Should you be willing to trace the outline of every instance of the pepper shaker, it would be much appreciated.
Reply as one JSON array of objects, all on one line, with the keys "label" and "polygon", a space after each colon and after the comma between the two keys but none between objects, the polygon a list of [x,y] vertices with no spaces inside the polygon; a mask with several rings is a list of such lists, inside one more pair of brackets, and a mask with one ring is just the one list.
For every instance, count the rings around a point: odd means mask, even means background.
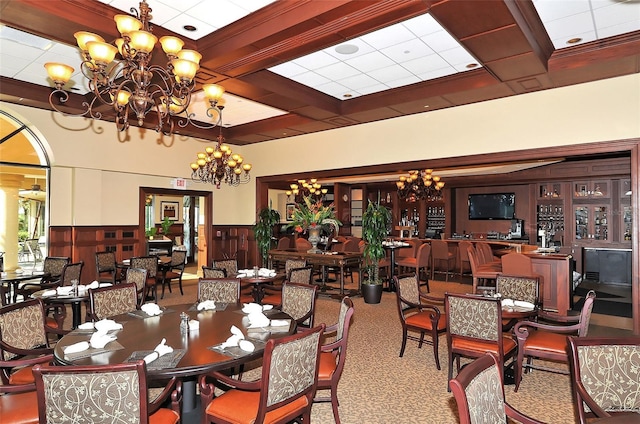
[{"label": "pepper shaker", "polygon": [[181,320],[180,321],[180,331],[185,333],[188,332],[189,328],[189,316],[187,313],[183,312],[180,315]]}]

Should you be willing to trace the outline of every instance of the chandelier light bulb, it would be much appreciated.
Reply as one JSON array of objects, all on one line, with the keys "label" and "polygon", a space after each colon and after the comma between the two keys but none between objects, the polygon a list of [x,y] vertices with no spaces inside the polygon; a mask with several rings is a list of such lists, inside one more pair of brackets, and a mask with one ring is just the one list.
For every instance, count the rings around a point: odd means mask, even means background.
[{"label": "chandelier light bulb", "polygon": [[49,77],[53,80],[56,85],[62,86],[66,84],[69,80],[75,69],[65,64],[51,63],[45,63],[44,67],[46,68]]},{"label": "chandelier light bulb", "polygon": [[216,102],[220,100],[225,91],[225,90],[222,86],[215,84],[204,84],[203,88],[206,98],[211,102]]},{"label": "chandelier light bulb", "polygon": [[196,51],[194,50],[189,50],[185,49],[178,52],[177,55],[179,59],[188,60],[195,63],[199,65],[202,55]]},{"label": "chandelier light bulb", "polygon": [[182,59],[175,59],[171,61],[173,67],[173,71],[177,78],[179,82],[184,81],[188,83],[194,78],[199,66],[197,63],[188,60]]},{"label": "chandelier light bulb", "polygon": [[129,43],[131,47],[137,52],[146,53],[150,53],[153,49],[155,45],[158,40],[157,37],[149,32],[142,30],[134,31],[129,33],[130,40]]},{"label": "chandelier light bulb", "polygon": [[84,52],[89,51],[86,44],[91,41],[105,42],[104,38],[96,34],[84,31],[79,31],[75,33],[74,32],[74,36],[78,45],[80,49]]},{"label": "chandelier light bulb", "polygon": [[126,36],[132,32],[140,30],[143,26],[142,22],[132,16],[123,14],[119,14],[114,16],[114,20],[116,24],[118,30],[123,37]]},{"label": "chandelier light bulb", "polygon": [[178,38],[173,36],[162,36],[159,40],[163,50],[167,55],[172,56],[177,56],[178,52],[180,52],[184,44],[184,42]]},{"label": "chandelier light bulb", "polygon": [[216,150],[213,155],[215,159],[221,159],[223,155],[223,154],[220,150]]},{"label": "chandelier light bulb", "polygon": [[124,106],[128,104],[129,100],[130,97],[132,93],[129,92],[124,90],[120,90],[117,92],[116,99],[116,103],[121,106]]},{"label": "chandelier light bulb", "polygon": [[89,54],[91,58],[96,64],[101,65],[109,65],[114,59],[117,52],[118,54],[118,49],[114,46],[107,43],[96,41],[90,41],[86,43]]},{"label": "chandelier light bulb", "polygon": [[200,166],[196,163],[191,163],[190,166],[194,171],[198,169],[199,167]]},{"label": "chandelier light bulb", "polygon": [[409,202],[414,202],[420,200],[425,200],[434,201],[441,200],[443,195],[441,190],[444,184],[440,176],[433,175],[433,169],[427,169],[420,171],[409,171],[409,176],[401,175],[396,183],[399,198]]}]

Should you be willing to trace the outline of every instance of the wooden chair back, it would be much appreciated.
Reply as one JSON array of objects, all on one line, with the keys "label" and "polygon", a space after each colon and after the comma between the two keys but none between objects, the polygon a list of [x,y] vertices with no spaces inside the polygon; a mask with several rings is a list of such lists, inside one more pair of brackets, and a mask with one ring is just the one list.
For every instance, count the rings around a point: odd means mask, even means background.
[{"label": "wooden chair back", "polygon": [[225,259],[221,260],[214,260],[212,266],[213,268],[224,269],[226,273],[225,277],[231,277],[237,275],[238,271],[238,266],[237,259]]},{"label": "wooden chair back", "polygon": [[502,299],[509,299],[528,302],[538,306],[540,303],[539,278],[532,276],[525,276],[500,274],[497,278],[496,283],[496,292],[501,294]]},{"label": "wooden chair back", "polygon": [[287,281],[292,283],[311,284],[313,275],[313,266],[306,266],[308,267],[294,268],[290,269],[287,275]]},{"label": "wooden chair back", "polygon": [[226,276],[226,272],[224,269],[218,268],[214,268],[210,267],[202,266],[203,274],[203,278],[207,279],[218,278],[225,278]]},{"label": "wooden chair back", "polygon": [[317,296],[318,285],[314,285],[290,282],[284,281],[282,288],[282,305],[281,310],[289,315],[297,322],[299,326],[309,328],[313,327],[315,312],[315,303]]}]

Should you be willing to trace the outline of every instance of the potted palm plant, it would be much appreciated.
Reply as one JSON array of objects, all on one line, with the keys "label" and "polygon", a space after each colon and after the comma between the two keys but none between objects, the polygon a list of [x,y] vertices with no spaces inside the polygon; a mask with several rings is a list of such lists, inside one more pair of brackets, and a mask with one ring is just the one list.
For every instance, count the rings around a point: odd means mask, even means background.
[{"label": "potted palm plant", "polygon": [[253,228],[254,236],[255,237],[259,252],[263,265],[266,266],[268,258],[268,252],[272,246],[273,229],[276,224],[280,222],[280,213],[276,210],[270,207],[266,207],[260,210],[256,223]]},{"label": "potted palm plant", "polygon": [[383,246],[383,242],[388,233],[388,228],[391,222],[391,213],[385,206],[381,205],[378,198],[377,202],[369,201],[368,205],[362,216],[362,229],[363,239],[366,243],[363,253],[364,268],[366,272],[366,277],[361,282],[361,289],[365,303],[379,303],[382,295],[382,282],[379,275],[379,270],[378,263],[386,254]]},{"label": "potted palm plant", "polygon": [[307,253],[319,253],[322,251],[316,248],[320,238],[320,231],[324,229],[328,234],[332,234],[334,230],[338,234],[339,226],[343,224],[336,217],[333,203],[327,206],[323,204],[322,200],[314,200],[309,197],[304,197],[302,202],[297,204],[293,212],[292,219],[286,228],[292,228],[298,233],[309,232],[309,241],[313,246]]}]

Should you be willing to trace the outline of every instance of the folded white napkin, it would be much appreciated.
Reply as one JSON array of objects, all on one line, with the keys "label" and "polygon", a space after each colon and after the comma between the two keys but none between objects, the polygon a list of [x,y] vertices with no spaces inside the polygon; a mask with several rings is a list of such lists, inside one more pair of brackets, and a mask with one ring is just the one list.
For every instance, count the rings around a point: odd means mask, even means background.
[{"label": "folded white napkin", "polygon": [[510,307],[514,306],[514,301],[511,299],[503,299],[501,302],[502,307]]},{"label": "folded white napkin", "polygon": [[57,290],[53,289],[49,289],[51,290],[45,290],[42,294],[41,296],[43,297],[47,297],[56,295],[57,294]]},{"label": "folded white napkin", "polygon": [[156,346],[153,352],[145,356],[144,361],[148,364],[153,361],[166,354],[173,352],[173,348],[166,345],[166,340],[167,339],[163,338],[160,344]]},{"label": "folded white napkin", "polygon": [[58,295],[68,295],[72,293],[73,289],[73,287],[71,286],[63,286],[55,288]]},{"label": "folded white napkin", "polygon": [[153,303],[146,303],[141,306],[141,310],[145,312],[147,315],[152,316],[160,315],[162,312],[160,308],[157,304]]},{"label": "folded white napkin", "polygon": [[99,287],[108,287],[112,286],[112,283],[99,283]]},{"label": "folded white napkin", "polygon": [[225,348],[238,346],[239,342],[239,341],[244,339],[244,335],[231,335],[227,340],[220,345],[220,348],[224,349]]},{"label": "folded white napkin", "polygon": [[262,312],[263,308],[261,304],[255,303],[248,303],[243,305],[242,312],[248,314],[259,312]]},{"label": "folded white napkin", "polygon": [[276,275],[276,271],[274,270],[269,269],[265,268],[260,268],[258,272],[258,276],[263,277],[275,277]]},{"label": "folded white napkin", "polygon": [[122,324],[121,324],[109,319],[103,319],[94,323],[94,327],[98,332],[107,333],[108,331],[121,329],[123,328]]},{"label": "folded white napkin", "polygon": [[76,353],[84,351],[88,349],[90,345],[88,341],[83,341],[68,346],[64,348],[64,352],[65,354],[69,354]]},{"label": "folded white napkin", "polygon": [[262,306],[262,310],[264,311],[268,311],[272,309],[273,309],[273,305],[267,304],[266,304]]},{"label": "folded white napkin", "polygon": [[117,336],[106,334],[106,332],[98,331],[91,336],[90,343],[91,347],[97,349],[103,348],[107,344],[112,341],[116,340]]},{"label": "folded white napkin", "polygon": [[238,346],[239,346],[241,350],[248,352],[252,352],[255,350],[255,346],[254,345],[251,341],[242,339],[238,342]]},{"label": "folded white napkin", "polygon": [[253,312],[255,313],[251,313],[248,315],[249,323],[250,323],[249,328],[262,327],[269,326],[270,324],[270,320],[261,312]]},{"label": "folded white napkin", "polygon": [[284,319],[274,319],[270,321],[270,326],[274,327],[287,326],[289,325],[289,321]]},{"label": "folded white napkin", "polygon": [[255,346],[251,341],[245,340],[244,334],[242,332],[238,327],[232,326],[230,330],[232,334],[227,340],[220,345],[220,348],[236,347],[237,346],[244,351],[251,352],[255,351]]},{"label": "folded white napkin", "polygon": [[526,301],[522,301],[516,300],[512,303],[514,303],[514,306],[521,307],[521,308],[534,309],[535,307],[536,306],[532,303]]},{"label": "folded white napkin", "polygon": [[85,330],[91,330],[95,329],[94,323],[92,322],[85,322],[87,323],[80,324],[78,327],[78,329]]},{"label": "folded white napkin", "polygon": [[190,320],[188,323],[189,330],[199,330],[199,321],[197,320]]},{"label": "folded white napkin", "polygon": [[216,308],[215,301],[211,300],[208,300],[201,302],[197,305],[197,309],[198,311],[205,310],[215,310]]}]

